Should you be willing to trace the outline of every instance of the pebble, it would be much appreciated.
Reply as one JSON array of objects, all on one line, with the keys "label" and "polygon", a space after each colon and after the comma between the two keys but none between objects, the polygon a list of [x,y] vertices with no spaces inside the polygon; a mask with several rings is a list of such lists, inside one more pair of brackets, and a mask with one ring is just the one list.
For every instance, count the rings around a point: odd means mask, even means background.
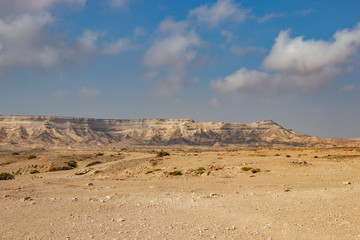
[{"label": "pebble", "polygon": [[76,197],[72,197],[72,202],[77,202],[78,200],[78,198]]},{"label": "pebble", "polygon": [[210,193],[209,196],[212,197],[216,196],[218,194],[214,193]]},{"label": "pebble", "polygon": [[121,218],[116,219],[117,222],[121,222],[125,221],[125,219]]},{"label": "pebble", "polygon": [[26,201],[30,200],[28,201],[32,200],[31,197],[28,196],[21,199],[22,202]]},{"label": "pebble", "polygon": [[352,183],[348,181],[344,181],[343,184],[346,185],[350,185]]}]

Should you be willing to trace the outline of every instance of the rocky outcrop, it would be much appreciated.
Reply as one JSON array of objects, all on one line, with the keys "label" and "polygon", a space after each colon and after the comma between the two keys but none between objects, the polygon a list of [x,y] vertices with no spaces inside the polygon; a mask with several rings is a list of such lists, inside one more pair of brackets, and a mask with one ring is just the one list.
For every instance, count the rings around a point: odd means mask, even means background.
[{"label": "rocky outcrop", "polygon": [[227,147],[244,147],[248,148],[261,147],[297,147],[332,146],[333,142],[295,132],[282,127],[270,120],[254,122],[249,124],[237,123],[229,123],[197,122],[191,119],[145,119],[121,120],[42,116],[0,116],[0,150],[45,148],[49,149],[91,149],[105,147],[136,146],[175,146],[179,145],[186,146]]}]

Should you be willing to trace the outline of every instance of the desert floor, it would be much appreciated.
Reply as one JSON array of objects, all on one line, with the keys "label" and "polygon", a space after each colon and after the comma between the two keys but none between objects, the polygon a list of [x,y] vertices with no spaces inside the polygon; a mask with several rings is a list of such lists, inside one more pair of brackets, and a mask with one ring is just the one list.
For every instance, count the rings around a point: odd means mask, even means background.
[{"label": "desert floor", "polygon": [[[16,173],[15,180],[0,181],[0,239],[214,239],[360,239],[360,149],[303,149],[281,150],[275,149],[224,151],[166,150],[171,156],[156,157],[158,150],[124,150],[84,151],[56,151],[0,153],[0,172]],[[87,167],[89,163],[96,164]]]}]

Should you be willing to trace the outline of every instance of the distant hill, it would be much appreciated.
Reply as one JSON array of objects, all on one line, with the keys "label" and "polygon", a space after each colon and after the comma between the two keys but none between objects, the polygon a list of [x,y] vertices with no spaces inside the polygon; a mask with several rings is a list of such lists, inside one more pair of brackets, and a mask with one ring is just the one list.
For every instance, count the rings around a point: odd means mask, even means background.
[{"label": "distant hill", "polygon": [[211,148],[247,148],[270,147],[280,148],[287,147],[322,147],[345,146],[359,146],[359,141],[341,140],[326,140],[301,134],[291,130],[285,129],[271,120],[260,121],[247,124],[243,123],[228,123],[198,122],[191,119],[145,119],[121,120],[44,116],[0,116],[0,150],[18,150],[42,148],[49,149],[89,149],[134,146],[163,146],[180,147],[195,146]]}]

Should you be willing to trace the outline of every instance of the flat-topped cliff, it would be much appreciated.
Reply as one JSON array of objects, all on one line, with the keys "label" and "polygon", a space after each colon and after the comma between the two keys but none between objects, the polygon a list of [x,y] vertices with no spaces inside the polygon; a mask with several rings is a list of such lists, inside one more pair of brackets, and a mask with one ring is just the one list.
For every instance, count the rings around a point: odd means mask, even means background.
[{"label": "flat-topped cliff", "polygon": [[298,133],[284,128],[270,120],[261,121],[250,123],[198,122],[191,119],[143,119],[123,120],[44,116],[8,116],[0,115],[0,150],[41,148],[52,149],[59,149],[63,148],[74,149],[80,148],[85,149],[104,147],[137,146],[173,146],[178,145],[216,147],[244,147],[248,148],[257,147],[308,147],[321,146],[325,147],[334,144],[330,141]]}]

